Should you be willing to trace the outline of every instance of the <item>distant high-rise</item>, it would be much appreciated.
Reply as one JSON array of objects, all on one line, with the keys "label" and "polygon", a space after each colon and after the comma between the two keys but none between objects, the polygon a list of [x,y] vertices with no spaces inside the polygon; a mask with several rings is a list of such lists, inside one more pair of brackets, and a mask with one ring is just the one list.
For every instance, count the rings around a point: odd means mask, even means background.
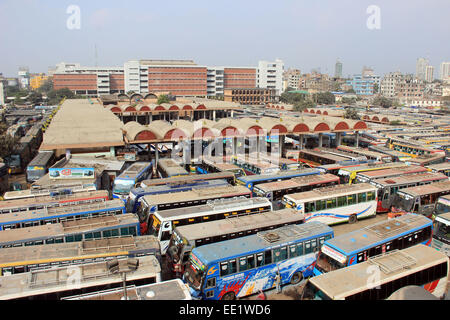
[{"label": "distant high-rise", "polygon": [[416,78],[420,79],[421,80],[425,80],[426,72],[426,68],[429,64],[429,60],[425,58],[418,58],[416,64]]},{"label": "distant high-rise", "polygon": [[342,67],[343,67],[342,63],[338,60],[337,59],[335,66],[335,78],[341,78],[342,76]]},{"label": "distant high-rise", "polygon": [[430,82],[432,82],[434,79],[433,72],[434,74],[434,67],[430,65],[428,65],[426,66],[425,75],[425,81]]},{"label": "distant high-rise", "polygon": [[450,78],[450,62],[442,62],[440,66],[440,78],[441,80],[445,80]]}]

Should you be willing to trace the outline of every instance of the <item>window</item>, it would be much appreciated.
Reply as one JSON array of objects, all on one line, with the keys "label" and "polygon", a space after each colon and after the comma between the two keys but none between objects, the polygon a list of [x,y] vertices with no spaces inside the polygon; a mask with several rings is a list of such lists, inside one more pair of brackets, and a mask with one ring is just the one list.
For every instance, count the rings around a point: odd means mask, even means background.
[{"label": "window", "polygon": [[232,259],[228,261],[229,273],[231,274],[236,272],[237,270],[236,259]]},{"label": "window", "polygon": [[311,239],[311,245],[312,251],[317,251],[318,249],[317,243],[317,239],[313,239],[312,241]]},{"label": "window", "polygon": [[289,256],[290,258],[298,256],[297,247],[296,245],[292,245],[290,246],[289,247]]},{"label": "window", "polygon": [[124,227],[126,228],[122,228],[121,227],[120,232],[122,236],[130,234],[129,233],[129,232],[128,228]]},{"label": "window", "polygon": [[326,209],[326,200],[318,200],[314,203],[316,203],[316,211],[318,211]]},{"label": "window", "polygon": [[342,197],[338,197],[337,200],[337,206],[339,207],[346,206],[347,204],[347,197],[345,196],[340,196]]},{"label": "window", "polygon": [[272,251],[270,250],[266,250],[264,253],[264,265],[267,265],[272,263]]},{"label": "window", "polygon": [[305,246],[305,254],[311,253],[312,251],[311,245],[311,241],[306,241],[304,242]]},{"label": "window", "polygon": [[375,200],[376,197],[375,192],[371,191],[367,192],[367,200],[370,201]]},{"label": "window", "polygon": [[264,254],[262,253],[258,254],[256,256],[256,266],[259,267],[264,265]]},{"label": "window", "polygon": [[247,258],[245,257],[241,257],[243,258],[239,258],[239,271],[244,271],[248,269],[247,264]]},{"label": "window", "polygon": [[315,211],[315,203],[313,202],[307,202],[309,203],[305,203],[305,213],[307,213]]},{"label": "window", "polygon": [[74,236],[72,235],[67,236],[65,238],[65,242],[74,242]]},{"label": "window", "polygon": [[327,209],[335,208],[336,206],[336,198],[331,198],[333,199],[329,199],[326,201],[327,205]]},{"label": "window", "polygon": [[351,205],[356,204],[356,195],[348,195],[347,197],[347,201],[348,205]]},{"label": "window", "polygon": [[119,236],[119,230],[118,229],[115,229],[111,230],[111,233],[113,237],[115,237]]},{"label": "window", "polygon": [[101,232],[94,232],[94,238],[97,239],[101,239]]},{"label": "window", "polygon": [[367,200],[367,195],[364,191],[364,193],[359,193],[358,196],[358,203],[366,202]]},{"label": "window", "polygon": [[273,261],[274,263],[288,259],[287,258],[287,248],[285,245],[284,247],[273,249]]},{"label": "window", "polygon": [[216,285],[216,278],[214,277],[212,278],[207,279],[206,286],[205,288],[207,289],[210,288],[214,288]]}]

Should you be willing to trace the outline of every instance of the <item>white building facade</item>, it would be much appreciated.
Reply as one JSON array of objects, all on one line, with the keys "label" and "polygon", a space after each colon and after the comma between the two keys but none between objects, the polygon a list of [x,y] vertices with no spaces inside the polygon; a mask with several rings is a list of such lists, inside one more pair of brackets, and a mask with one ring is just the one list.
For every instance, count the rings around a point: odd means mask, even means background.
[{"label": "white building facade", "polygon": [[257,87],[261,88],[274,89],[276,90],[276,95],[278,96],[282,93],[283,85],[283,78],[284,64],[282,60],[278,59],[274,61],[258,61],[257,80]]}]

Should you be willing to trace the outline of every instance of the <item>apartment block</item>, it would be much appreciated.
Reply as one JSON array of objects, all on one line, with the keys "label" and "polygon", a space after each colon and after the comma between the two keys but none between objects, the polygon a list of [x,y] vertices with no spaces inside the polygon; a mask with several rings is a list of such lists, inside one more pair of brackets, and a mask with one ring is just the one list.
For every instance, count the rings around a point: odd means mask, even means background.
[{"label": "apartment block", "polygon": [[282,93],[283,85],[283,80],[282,76],[283,76],[284,65],[283,60],[277,59],[274,61],[259,61],[258,66],[257,87],[271,89],[275,89],[276,95],[280,95]]}]

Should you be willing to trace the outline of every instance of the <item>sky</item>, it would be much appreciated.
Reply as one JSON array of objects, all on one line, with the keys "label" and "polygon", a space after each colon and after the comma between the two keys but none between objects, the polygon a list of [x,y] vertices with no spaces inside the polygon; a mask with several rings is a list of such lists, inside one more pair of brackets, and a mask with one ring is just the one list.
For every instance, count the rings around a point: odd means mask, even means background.
[{"label": "sky", "polygon": [[[450,61],[450,0],[444,0],[259,0],[187,0],[145,1],[129,0],[125,1],[83,0],[0,0],[0,72],[5,76],[17,77],[19,66],[28,66],[31,72],[47,72],[48,68],[60,62],[77,62],[84,66],[122,66],[127,60],[148,59],[192,59],[199,65],[214,66],[257,66],[259,60],[273,61],[276,57],[284,61],[285,69],[296,68],[305,74],[316,68],[323,73],[334,74],[334,66],[337,59],[343,63],[343,76],[360,73],[364,65],[370,67],[379,75],[394,71],[405,73],[415,73],[416,58],[426,57],[435,68],[435,77],[438,77],[440,62]],[[72,5],[79,8],[79,16],[69,10]]]}]

